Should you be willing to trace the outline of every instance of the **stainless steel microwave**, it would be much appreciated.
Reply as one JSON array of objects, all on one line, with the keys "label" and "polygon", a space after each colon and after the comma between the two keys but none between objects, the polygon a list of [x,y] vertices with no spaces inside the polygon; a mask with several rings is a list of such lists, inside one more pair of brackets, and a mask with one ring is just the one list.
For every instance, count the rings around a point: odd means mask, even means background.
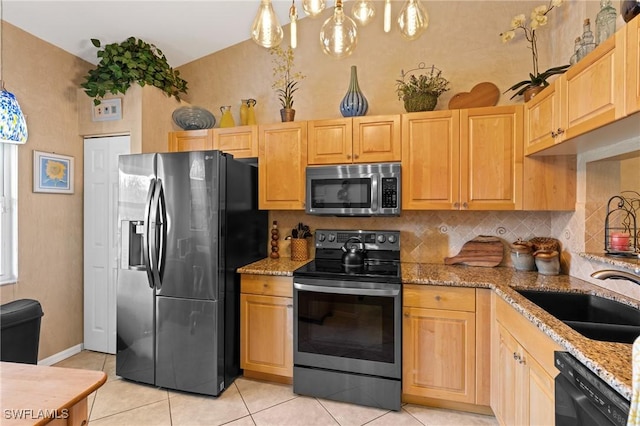
[{"label": "stainless steel microwave", "polygon": [[325,166],[310,166],[306,168],[306,213],[317,215],[353,216],[400,216],[401,190],[401,163],[377,163],[375,164],[360,164]]}]

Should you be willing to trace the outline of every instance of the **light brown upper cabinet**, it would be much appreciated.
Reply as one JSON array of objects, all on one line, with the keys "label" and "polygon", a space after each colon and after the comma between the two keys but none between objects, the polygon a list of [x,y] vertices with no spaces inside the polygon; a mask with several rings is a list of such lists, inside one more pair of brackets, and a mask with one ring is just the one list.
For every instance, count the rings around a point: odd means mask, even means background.
[{"label": "light brown upper cabinet", "polygon": [[259,177],[259,208],[269,210],[303,210],[305,195],[305,171],[307,163],[307,121],[293,122],[259,125],[258,149]]},{"label": "light brown upper cabinet", "polygon": [[638,16],[626,25],[626,89],[626,116],[640,111],[640,16]]},{"label": "light brown upper cabinet", "polygon": [[[625,84],[629,85],[632,78],[624,76],[635,66],[625,63],[625,57],[631,57],[633,48],[626,48],[628,40],[627,33],[632,31],[623,29],[602,43],[592,52],[558,78],[554,82],[525,105],[525,155],[534,154],[613,122],[629,114],[625,109]],[[627,99],[626,104],[633,104],[633,99]]]},{"label": "light brown upper cabinet", "polygon": [[404,114],[402,118],[402,167],[403,209],[448,210],[513,210],[521,208],[523,146],[522,141],[523,128],[522,105],[506,106]]},{"label": "light brown upper cabinet", "polygon": [[213,149],[213,138],[212,133],[207,129],[202,129],[200,130],[177,131],[169,133],[168,148],[168,152],[198,151],[201,150],[209,150]]},{"label": "light brown upper cabinet", "polygon": [[257,145],[257,126],[240,126],[236,127],[195,130],[173,132],[169,133],[169,152],[205,150],[215,149],[232,154],[236,158],[240,158],[257,157],[258,152]]},{"label": "light brown upper cabinet", "polygon": [[242,126],[227,128],[221,128],[213,129],[213,149],[215,149],[232,154],[236,158],[249,158],[258,156],[258,127],[254,125],[250,126]]},{"label": "light brown upper cabinet", "polygon": [[385,115],[381,116],[359,117],[308,121],[308,165],[360,163],[396,162],[401,160],[400,121],[400,115]]}]

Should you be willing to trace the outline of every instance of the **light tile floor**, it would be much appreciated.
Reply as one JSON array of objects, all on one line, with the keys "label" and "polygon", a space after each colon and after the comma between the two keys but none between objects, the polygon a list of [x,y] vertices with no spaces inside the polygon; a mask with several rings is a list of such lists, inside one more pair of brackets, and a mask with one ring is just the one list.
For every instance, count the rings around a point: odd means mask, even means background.
[{"label": "light tile floor", "polygon": [[290,386],[239,378],[217,398],[172,391],[130,382],[115,376],[115,356],[91,351],[84,351],[56,364],[61,367],[90,369],[106,371],[108,377],[107,382],[89,397],[90,424],[94,426],[115,425],[119,426],[130,425],[150,426],[171,425],[189,426],[193,425],[278,426],[292,425],[296,426],[329,425],[354,426],[365,425],[377,426],[463,425],[498,425],[494,417],[406,404],[397,412],[296,395]]}]

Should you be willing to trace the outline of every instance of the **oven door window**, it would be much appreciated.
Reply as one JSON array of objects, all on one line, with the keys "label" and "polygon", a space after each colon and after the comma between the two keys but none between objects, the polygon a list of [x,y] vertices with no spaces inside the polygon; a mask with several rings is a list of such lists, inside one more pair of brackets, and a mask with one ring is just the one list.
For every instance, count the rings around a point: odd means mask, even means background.
[{"label": "oven door window", "polygon": [[298,291],[297,352],[377,362],[390,363],[396,362],[394,358],[394,297],[388,297],[335,294]]},{"label": "oven door window", "polygon": [[345,178],[343,179],[315,179],[311,181],[311,200],[312,208],[371,208],[372,178]]}]

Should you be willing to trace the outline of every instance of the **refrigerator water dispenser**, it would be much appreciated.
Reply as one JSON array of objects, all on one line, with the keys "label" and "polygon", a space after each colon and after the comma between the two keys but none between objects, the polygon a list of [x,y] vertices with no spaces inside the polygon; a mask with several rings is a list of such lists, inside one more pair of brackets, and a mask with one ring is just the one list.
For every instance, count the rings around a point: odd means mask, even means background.
[{"label": "refrigerator water dispenser", "polygon": [[144,270],[143,250],[144,228],[144,221],[123,221],[122,225],[122,267],[125,269]]}]

